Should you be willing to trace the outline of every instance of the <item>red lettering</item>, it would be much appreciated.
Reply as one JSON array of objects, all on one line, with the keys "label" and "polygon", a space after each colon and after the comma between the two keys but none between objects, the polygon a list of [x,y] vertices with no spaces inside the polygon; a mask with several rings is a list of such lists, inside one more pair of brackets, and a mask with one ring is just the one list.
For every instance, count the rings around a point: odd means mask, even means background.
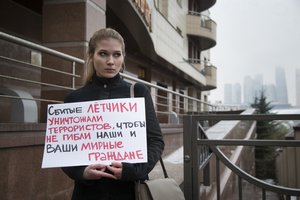
[{"label": "red lettering", "polygon": [[98,113],[100,108],[99,109],[99,104],[95,103],[94,104],[90,104],[87,111],[88,113],[92,112],[90,113]]},{"label": "red lettering", "polygon": [[46,142],[50,143],[53,142],[58,142],[57,137],[57,135],[49,135],[51,136],[46,136]]},{"label": "red lettering", "polygon": [[135,160],[137,159],[142,160],[143,158],[143,154],[141,150],[136,150],[138,151],[120,152],[116,152],[112,151],[106,152],[100,152],[102,153],[97,152],[89,153],[88,156],[89,160],[94,159],[92,160],[99,161],[108,161],[112,160],[116,161],[131,160]]},{"label": "red lettering", "polygon": [[137,158],[139,159],[143,159],[143,157],[142,150],[137,150],[136,153]]},{"label": "red lettering", "polygon": [[132,112],[137,112],[137,104],[136,103],[132,104],[130,102],[129,107],[131,108],[129,108],[131,112],[134,111]]}]

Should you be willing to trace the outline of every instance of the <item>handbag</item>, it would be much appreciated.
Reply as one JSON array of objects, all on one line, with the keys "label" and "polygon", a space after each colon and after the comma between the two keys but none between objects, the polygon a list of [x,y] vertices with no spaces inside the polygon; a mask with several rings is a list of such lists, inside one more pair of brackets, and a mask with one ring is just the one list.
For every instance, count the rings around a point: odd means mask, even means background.
[{"label": "handbag", "polygon": [[135,184],[135,199],[138,200],[184,200],[185,198],[183,193],[181,189],[174,179],[168,177],[162,158],[160,158],[160,163],[163,170],[164,176],[164,178],[155,179],[149,180],[143,181],[145,182],[136,181]]},{"label": "handbag", "polygon": [[[160,163],[164,174],[164,178],[148,180],[144,181],[145,182],[137,181],[135,183],[135,200],[184,200],[185,198],[183,193],[181,189],[174,179],[168,177],[168,175],[165,167],[162,158],[160,158]],[[134,94],[134,87],[135,83],[133,83],[130,88],[130,96],[132,99],[135,95]]]}]

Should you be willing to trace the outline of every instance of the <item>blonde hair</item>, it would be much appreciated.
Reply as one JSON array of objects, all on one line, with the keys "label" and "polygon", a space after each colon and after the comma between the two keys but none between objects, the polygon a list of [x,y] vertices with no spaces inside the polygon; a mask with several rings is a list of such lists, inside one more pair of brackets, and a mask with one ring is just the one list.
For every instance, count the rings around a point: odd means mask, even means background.
[{"label": "blonde hair", "polygon": [[[124,57],[125,55],[125,45],[123,37],[115,30],[111,28],[104,28],[95,32],[91,38],[90,38],[88,46],[88,51],[85,74],[84,79],[84,85],[91,81],[92,77],[95,73],[95,70],[92,62],[90,62],[90,58],[95,52],[96,46],[97,48],[97,43],[102,40],[111,38],[116,40],[119,41],[122,46],[122,53]],[[123,62],[123,69],[124,67],[125,66]]]}]

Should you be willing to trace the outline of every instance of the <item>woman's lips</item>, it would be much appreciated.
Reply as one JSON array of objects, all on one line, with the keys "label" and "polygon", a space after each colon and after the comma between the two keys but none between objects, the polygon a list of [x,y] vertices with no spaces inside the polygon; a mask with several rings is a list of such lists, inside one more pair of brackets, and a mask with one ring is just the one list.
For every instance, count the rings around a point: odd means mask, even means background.
[{"label": "woman's lips", "polygon": [[113,69],[105,69],[106,72],[111,73],[115,72],[115,70]]}]

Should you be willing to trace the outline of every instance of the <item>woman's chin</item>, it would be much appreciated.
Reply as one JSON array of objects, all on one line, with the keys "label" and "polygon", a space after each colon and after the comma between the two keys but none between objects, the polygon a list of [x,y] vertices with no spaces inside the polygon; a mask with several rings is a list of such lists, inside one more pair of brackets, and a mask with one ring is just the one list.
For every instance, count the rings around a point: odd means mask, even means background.
[{"label": "woman's chin", "polygon": [[[116,76],[118,74],[116,73],[102,73],[100,76],[100,77],[105,78],[112,78]],[[98,76],[99,76],[99,75],[98,74]]]}]

